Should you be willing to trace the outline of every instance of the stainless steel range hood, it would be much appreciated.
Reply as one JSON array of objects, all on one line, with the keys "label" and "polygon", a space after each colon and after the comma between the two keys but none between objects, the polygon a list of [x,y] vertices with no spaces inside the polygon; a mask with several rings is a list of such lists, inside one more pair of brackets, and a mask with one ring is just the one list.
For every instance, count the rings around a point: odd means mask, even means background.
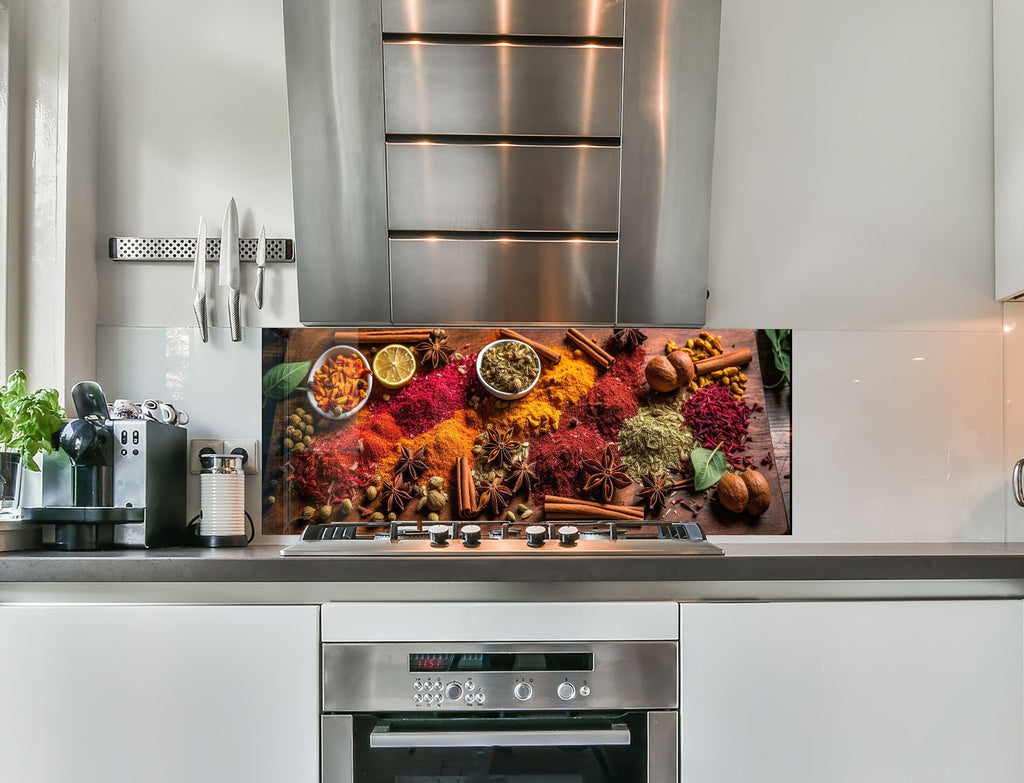
[{"label": "stainless steel range hood", "polygon": [[300,316],[305,324],[550,323],[702,325],[705,314],[709,220],[721,0],[283,0]]}]

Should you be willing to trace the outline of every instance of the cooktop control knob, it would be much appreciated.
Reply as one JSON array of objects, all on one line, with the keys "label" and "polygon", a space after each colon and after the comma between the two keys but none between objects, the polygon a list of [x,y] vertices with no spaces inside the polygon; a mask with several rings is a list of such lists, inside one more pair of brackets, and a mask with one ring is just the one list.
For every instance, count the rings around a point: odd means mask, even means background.
[{"label": "cooktop control knob", "polygon": [[562,682],[557,687],[556,691],[558,698],[564,701],[569,701],[575,698],[576,690],[573,684],[569,682]]},{"label": "cooktop control knob", "polygon": [[428,532],[431,546],[436,547],[443,547],[448,545],[449,527],[445,525],[437,524],[429,527]]},{"label": "cooktop control knob", "polygon": [[461,684],[457,682],[451,682],[447,684],[445,691],[445,697],[450,701],[458,701],[463,696],[463,689]]},{"label": "cooktop control knob", "polygon": [[527,701],[533,696],[533,690],[529,683],[523,682],[519,682],[514,687],[513,692],[516,699],[520,701]]},{"label": "cooktop control knob", "polygon": [[546,539],[546,528],[541,525],[533,525],[526,527],[525,532],[527,540],[527,545],[531,547],[539,547],[543,546]]},{"label": "cooktop control knob", "polygon": [[560,526],[557,531],[559,538],[560,545],[565,546],[574,546],[579,538],[579,532],[576,526],[569,525]]},{"label": "cooktop control knob", "polygon": [[481,529],[479,525],[473,524],[469,524],[461,527],[461,533],[463,540],[464,546],[469,547],[474,547],[479,546],[481,538]]}]

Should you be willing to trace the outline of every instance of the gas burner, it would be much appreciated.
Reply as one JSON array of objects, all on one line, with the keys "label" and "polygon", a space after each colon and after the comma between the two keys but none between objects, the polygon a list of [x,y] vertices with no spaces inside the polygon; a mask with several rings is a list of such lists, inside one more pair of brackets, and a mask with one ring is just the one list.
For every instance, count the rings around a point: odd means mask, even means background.
[{"label": "gas burner", "polygon": [[705,554],[722,554],[722,550],[706,541],[698,523],[648,523],[640,521],[566,520],[541,523],[529,521],[493,523],[485,534],[483,525],[468,522],[446,521],[424,527],[407,522],[311,524],[304,531],[300,541],[281,550],[283,556],[352,556],[356,555],[451,556],[577,556],[590,555],[671,556]]}]

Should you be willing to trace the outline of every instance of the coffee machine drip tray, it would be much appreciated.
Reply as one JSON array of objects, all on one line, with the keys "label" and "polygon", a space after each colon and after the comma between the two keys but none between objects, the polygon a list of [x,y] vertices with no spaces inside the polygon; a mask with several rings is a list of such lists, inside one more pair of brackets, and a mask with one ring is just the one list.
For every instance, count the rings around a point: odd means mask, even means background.
[{"label": "coffee machine drip tray", "polygon": [[22,521],[52,525],[52,541],[44,534],[44,542],[60,550],[73,551],[93,550],[107,548],[115,544],[115,525],[145,522],[145,507],[84,506],[22,507]]},{"label": "coffee machine drip tray", "polygon": [[47,506],[43,507],[25,507],[21,509],[22,520],[26,522],[61,524],[117,524],[141,522],[145,520],[145,509],[140,507],[73,506]]}]

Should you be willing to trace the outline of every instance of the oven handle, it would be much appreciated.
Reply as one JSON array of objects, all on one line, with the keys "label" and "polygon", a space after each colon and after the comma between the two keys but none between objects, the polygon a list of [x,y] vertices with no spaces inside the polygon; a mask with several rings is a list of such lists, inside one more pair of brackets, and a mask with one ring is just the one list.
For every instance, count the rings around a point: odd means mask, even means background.
[{"label": "oven handle", "polygon": [[377,724],[370,733],[369,742],[370,748],[383,748],[524,747],[597,746],[626,745],[631,744],[631,733],[625,724],[612,724],[609,729],[562,729],[550,731],[533,730],[481,731],[410,731],[392,732],[388,724]]}]

